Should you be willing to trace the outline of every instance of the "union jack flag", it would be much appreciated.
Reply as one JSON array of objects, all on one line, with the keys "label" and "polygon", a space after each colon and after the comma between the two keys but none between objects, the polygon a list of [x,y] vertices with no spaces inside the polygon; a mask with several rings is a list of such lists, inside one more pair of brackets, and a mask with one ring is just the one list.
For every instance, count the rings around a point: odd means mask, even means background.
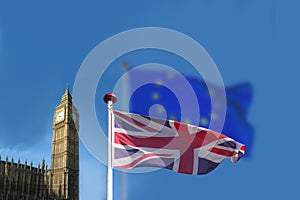
[{"label": "union jack flag", "polygon": [[151,167],[166,168],[180,173],[191,174],[206,174],[214,169],[225,159],[230,157],[233,163],[237,161],[245,154],[245,146],[222,134],[208,129],[170,120],[166,120],[128,113],[118,111],[114,110],[115,121],[114,152],[114,167],[129,169],[140,167]]}]

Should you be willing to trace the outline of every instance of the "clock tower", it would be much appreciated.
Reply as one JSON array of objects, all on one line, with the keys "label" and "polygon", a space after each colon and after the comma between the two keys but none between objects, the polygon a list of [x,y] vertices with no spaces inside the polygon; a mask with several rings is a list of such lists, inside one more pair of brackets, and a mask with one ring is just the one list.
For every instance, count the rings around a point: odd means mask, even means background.
[{"label": "clock tower", "polygon": [[79,200],[79,141],[78,137],[79,125],[79,117],[77,109],[73,106],[72,102],[72,98],[67,87],[65,92],[62,97],[60,104],[56,108],[54,115],[53,126],[52,151],[51,160],[51,167],[50,188],[51,197],[54,199],[58,199]]}]

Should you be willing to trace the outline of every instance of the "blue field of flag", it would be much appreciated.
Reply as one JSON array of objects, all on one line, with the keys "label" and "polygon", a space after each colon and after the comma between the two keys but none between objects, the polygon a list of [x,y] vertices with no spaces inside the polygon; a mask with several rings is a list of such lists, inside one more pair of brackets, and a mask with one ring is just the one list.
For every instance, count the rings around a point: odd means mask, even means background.
[{"label": "blue field of flag", "polygon": [[[145,115],[149,115],[154,117],[165,118],[208,128],[211,120],[219,121],[218,112],[212,112],[211,97],[221,101],[221,97],[218,97],[218,92],[219,88],[216,86],[209,90],[203,80],[189,76],[185,76],[185,78],[191,86],[195,93],[197,98],[199,108],[195,108],[194,106],[185,106],[185,114],[183,118],[181,111],[180,103],[176,95],[171,89],[165,86],[164,82],[172,83],[177,87],[181,87],[180,83],[178,83],[177,76],[168,72],[149,70],[135,70],[130,76],[129,84],[134,87],[138,79],[143,79],[145,76],[153,78],[153,83],[145,84],[134,91],[130,100],[130,112]],[[253,94],[253,90],[250,83],[240,83],[230,87],[226,87],[226,102],[227,107],[224,126],[222,132],[225,135],[232,138],[241,143],[245,144],[247,149],[246,156],[249,156],[251,152],[254,134],[254,129],[248,121],[247,116],[250,106]],[[195,121],[194,113],[200,111],[200,117]],[[180,90],[183,94],[185,91],[185,87]]]}]

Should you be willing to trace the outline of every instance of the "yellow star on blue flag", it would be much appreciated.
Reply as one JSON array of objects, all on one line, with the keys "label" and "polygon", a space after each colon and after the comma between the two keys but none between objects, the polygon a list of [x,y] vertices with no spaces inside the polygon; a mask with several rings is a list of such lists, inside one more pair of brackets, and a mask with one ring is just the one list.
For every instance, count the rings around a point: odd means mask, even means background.
[{"label": "yellow star on blue flag", "polygon": [[[153,78],[153,83],[145,84],[134,91],[130,99],[130,112],[131,112],[143,115],[151,115],[152,117],[165,118],[172,120],[180,121],[194,125],[208,128],[212,120],[217,121],[221,119],[218,115],[218,112],[212,112],[211,97],[218,99],[218,92],[220,88],[216,86],[208,89],[204,81],[201,79],[189,76],[185,76],[185,78],[191,86],[197,97],[199,108],[194,108],[190,106],[184,111],[188,114],[181,118],[181,105],[176,95],[170,88],[166,87],[166,82],[173,84],[176,87],[182,87],[177,79],[177,75],[169,72],[151,70],[147,71],[143,70],[134,70],[134,72],[130,74],[130,85],[134,86],[135,82],[141,82],[135,80],[142,79],[146,76]],[[254,130],[248,121],[247,116],[253,94],[251,83],[241,83],[225,89],[226,93],[227,107],[224,126],[222,132],[224,134],[246,145],[247,149],[246,155],[250,156],[254,134]],[[200,112],[200,118],[198,121],[194,121],[193,114],[199,110]],[[156,105],[155,109],[150,108]],[[185,92],[184,87],[181,92]],[[217,100],[215,104],[219,104]],[[218,105],[214,106],[218,109]],[[148,113],[150,109],[152,112]]]}]

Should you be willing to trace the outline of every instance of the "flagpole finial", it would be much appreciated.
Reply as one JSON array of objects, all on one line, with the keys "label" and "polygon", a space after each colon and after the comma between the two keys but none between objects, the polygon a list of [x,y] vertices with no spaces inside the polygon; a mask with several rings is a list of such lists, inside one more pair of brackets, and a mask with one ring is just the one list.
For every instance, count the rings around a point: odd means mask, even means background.
[{"label": "flagpole finial", "polygon": [[109,102],[107,101],[112,101],[113,104],[117,102],[117,98],[116,95],[111,92],[107,93],[103,98],[104,102],[107,103]]}]

